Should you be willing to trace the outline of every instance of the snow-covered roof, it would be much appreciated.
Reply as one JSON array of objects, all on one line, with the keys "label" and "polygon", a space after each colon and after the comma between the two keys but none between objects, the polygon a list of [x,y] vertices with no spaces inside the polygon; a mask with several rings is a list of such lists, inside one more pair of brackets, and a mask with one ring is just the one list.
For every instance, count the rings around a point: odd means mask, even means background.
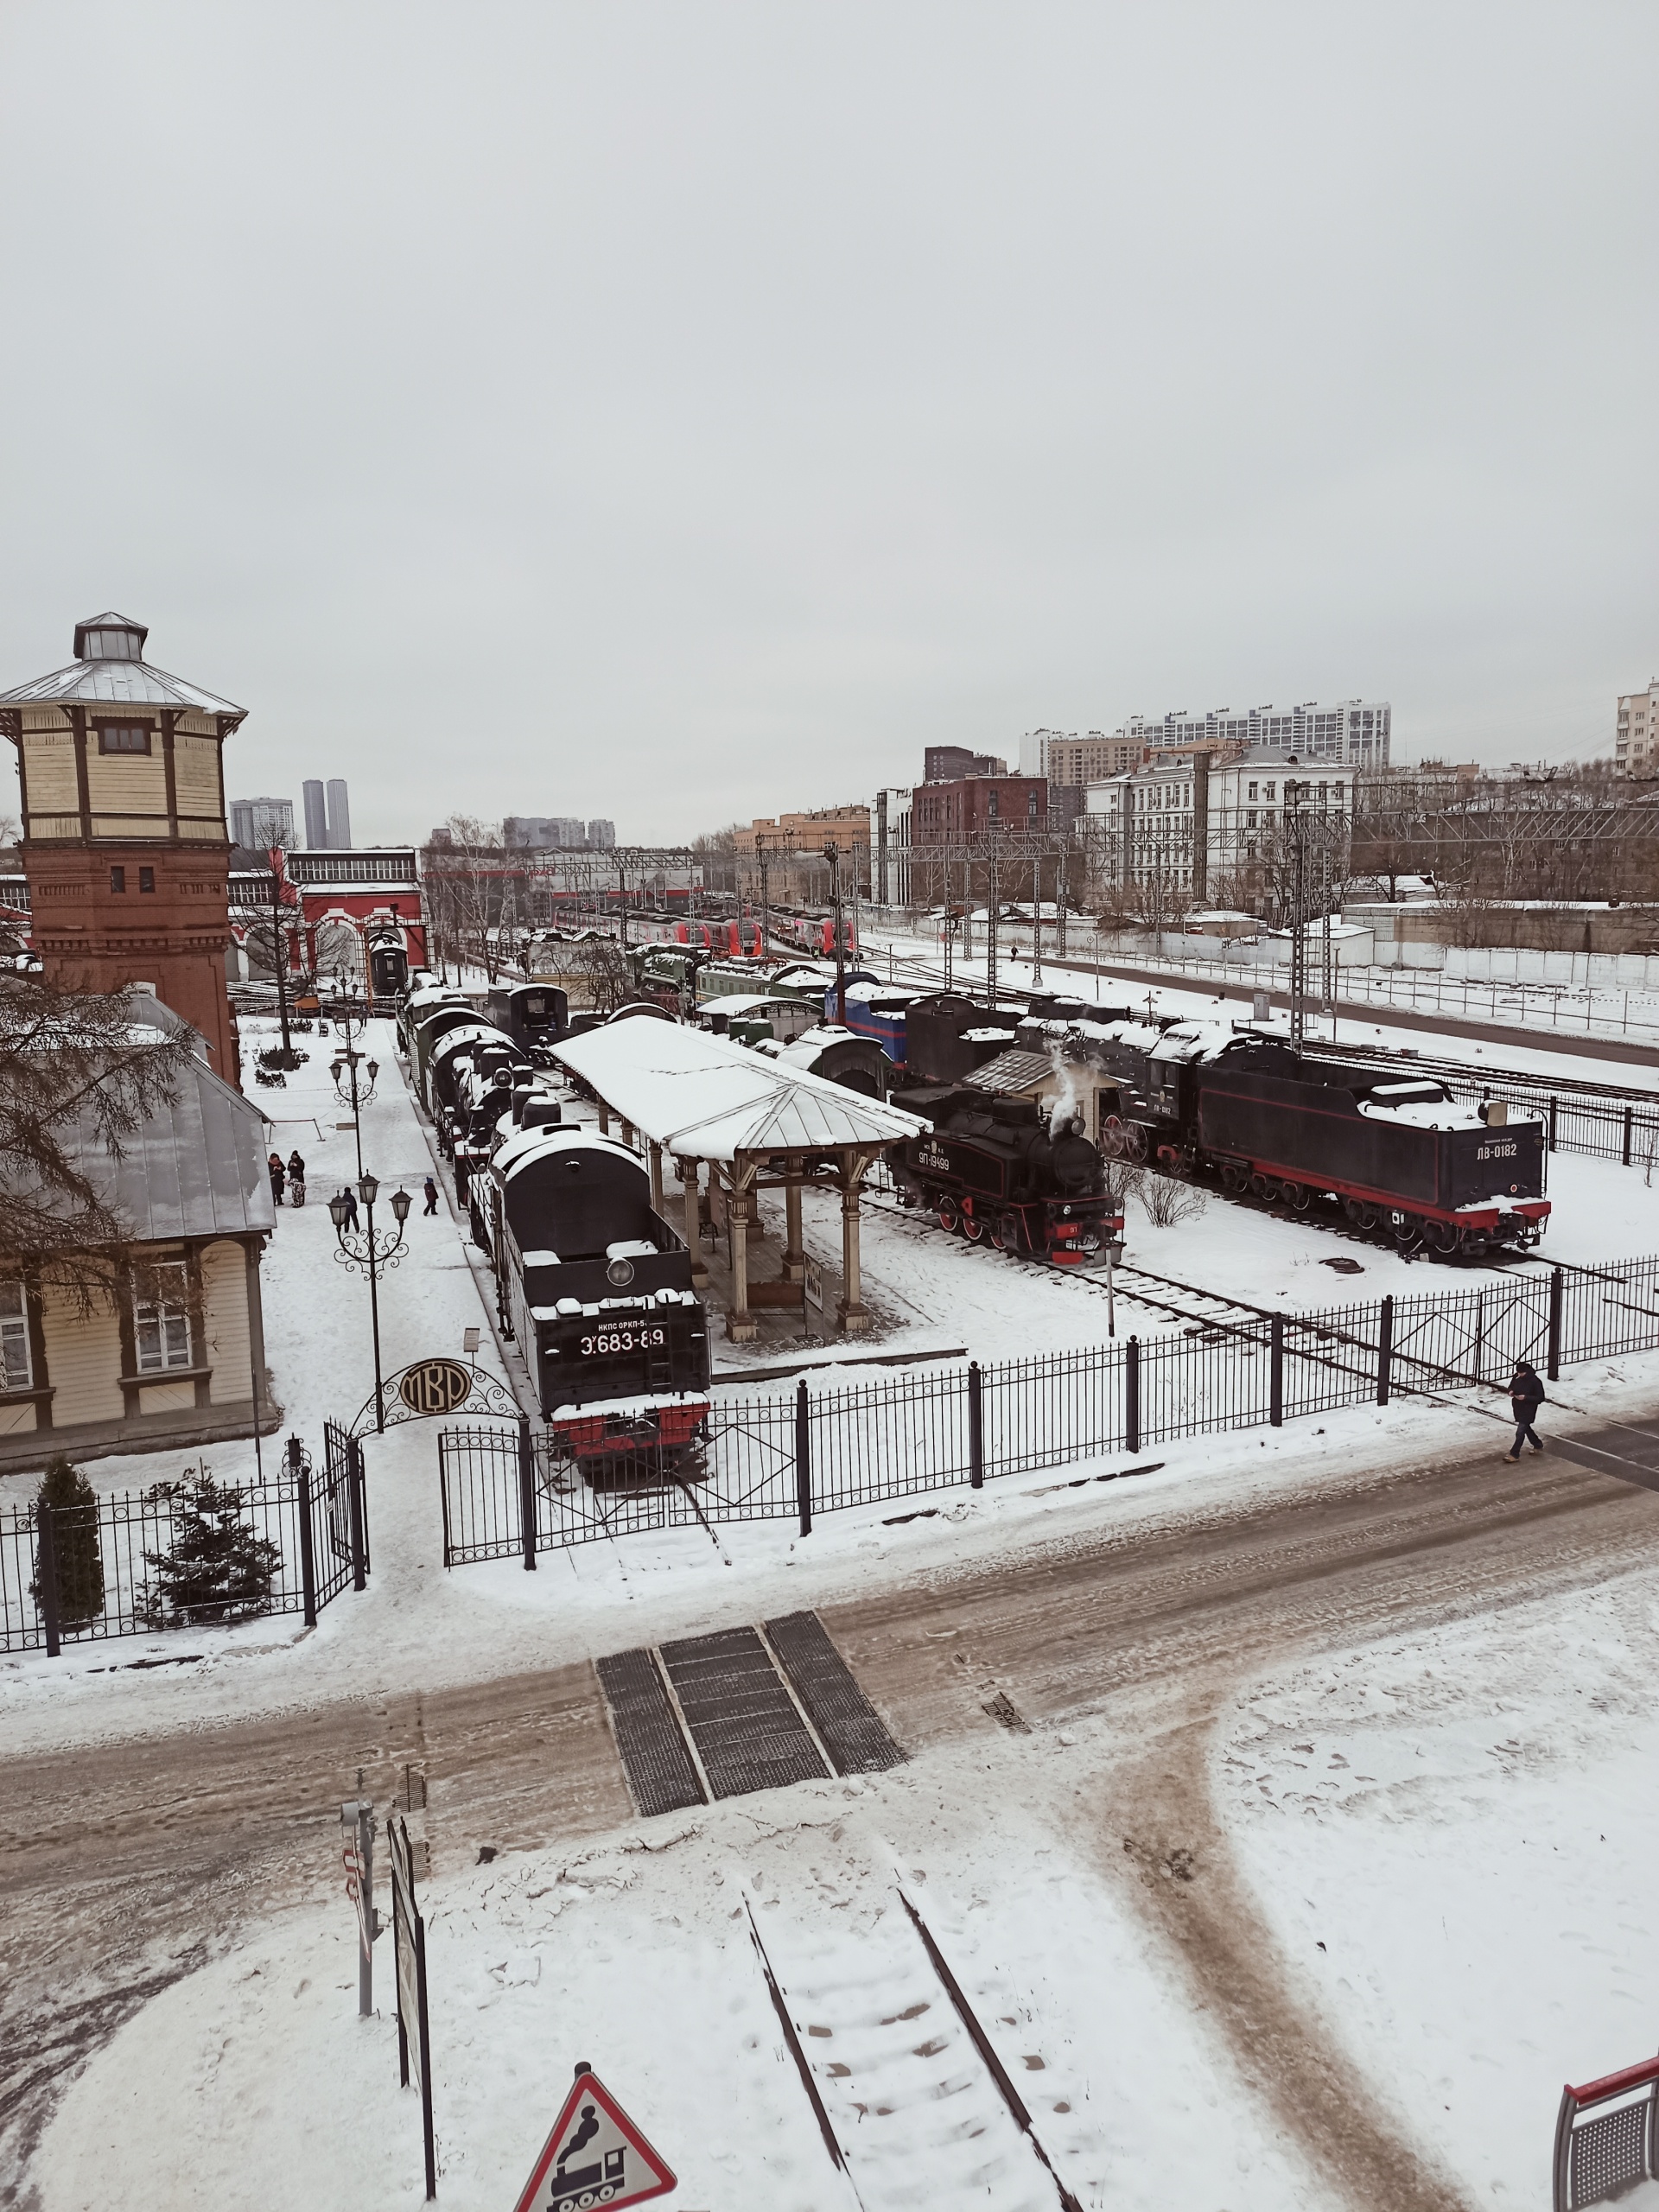
[{"label": "snow-covered roof", "polygon": [[589,1126],[579,1124],[552,1124],[522,1129],[500,1147],[492,1164],[505,1183],[533,1156],[573,1150],[604,1153],[640,1166],[637,1157],[618,1141],[600,1135]]},{"label": "snow-covered roof", "polygon": [[[847,984],[845,995],[848,1001],[867,1005],[876,1002],[895,1008],[906,1007],[930,993],[870,979]],[[832,979],[827,988],[833,995],[834,986]]]},{"label": "snow-covered roof", "polygon": [[965,1085],[1004,1096],[1027,1094],[1058,1080],[1055,1065],[1046,1054],[1016,1049],[1001,1053],[963,1078]]},{"label": "snow-covered roof", "polygon": [[763,993],[757,995],[722,995],[708,1001],[702,1010],[705,1014],[718,1013],[728,1016],[741,1017],[775,1008],[789,1008],[798,1013],[804,1001]]},{"label": "snow-covered roof", "polygon": [[917,1116],[702,1030],[670,1022],[626,1021],[607,1026],[552,1047],[554,1056],[591,1085],[612,1109],[672,1154],[730,1162],[741,1153],[825,1150],[845,1146],[880,1146],[924,1132],[928,1126]]}]

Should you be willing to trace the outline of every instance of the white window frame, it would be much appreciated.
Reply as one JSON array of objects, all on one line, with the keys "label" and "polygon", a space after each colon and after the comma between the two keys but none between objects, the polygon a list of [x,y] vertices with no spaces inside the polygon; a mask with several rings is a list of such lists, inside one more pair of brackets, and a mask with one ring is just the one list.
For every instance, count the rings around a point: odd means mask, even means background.
[{"label": "white window frame", "polygon": [[15,1394],[30,1391],[35,1384],[26,1285],[19,1278],[0,1279],[0,1393]]},{"label": "white window frame", "polygon": [[133,1312],[136,1367],[140,1375],[162,1374],[191,1368],[194,1364],[188,1266],[183,1259],[148,1262],[144,1271],[157,1294],[146,1300],[134,1285]]}]

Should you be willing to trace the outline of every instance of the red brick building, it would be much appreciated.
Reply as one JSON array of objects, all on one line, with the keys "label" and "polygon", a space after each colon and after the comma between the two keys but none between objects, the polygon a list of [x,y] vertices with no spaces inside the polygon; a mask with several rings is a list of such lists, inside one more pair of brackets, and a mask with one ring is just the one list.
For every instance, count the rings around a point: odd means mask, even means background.
[{"label": "red brick building", "polygon": [[75,625],[72,664],[0,694],[0,733],[17,747],[22,804],[22,856],[30,898],[33,940],[48,978],[67,988],[104,990],[143,982],[202,1036],[213,1072],[234,1085],[238,1077],[226,985],[229,849],[221,762],[222,743],[244,721],[246,710],[144,662],[147,627],[111,611]]},{"label": "red brick building", "polygon": [[1047,827],[1047,784],[1045,779],[1006,775],[967,777],[915,786],[912,801],[911,845],[964,845],[985,841],[994,825],[1002,832],[1044,832]]}]

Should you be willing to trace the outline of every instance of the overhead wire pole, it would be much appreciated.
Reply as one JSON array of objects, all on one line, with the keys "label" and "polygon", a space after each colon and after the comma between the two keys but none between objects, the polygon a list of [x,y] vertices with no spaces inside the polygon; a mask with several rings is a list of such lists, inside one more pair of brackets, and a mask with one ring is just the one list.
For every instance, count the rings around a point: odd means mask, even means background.
[{"label": "overhead wire pole", "polygon": [[1289,989],[1290,1040],[1293,1052],[1300,1053],[1304,1046],[1306,1011],[1306,956],[1305,871],[1305,823],[1300,804],[1303,787],[1300,783],[1287,780],[1285,786],[1287,827],[1289,834],[1291,868],[1291,946]]},{"label": "overhead wire pole", "polygon": [[987,1006],[994,1010],[997,1003],[998,986],[998,908],[999,901],[998,826],[994,819],[988,828],[987,949]]}]

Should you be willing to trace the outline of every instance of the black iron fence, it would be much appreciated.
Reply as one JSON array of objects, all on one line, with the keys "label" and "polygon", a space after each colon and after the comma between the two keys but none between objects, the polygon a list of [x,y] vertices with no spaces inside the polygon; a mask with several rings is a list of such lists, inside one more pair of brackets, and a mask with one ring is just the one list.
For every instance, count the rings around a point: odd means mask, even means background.
[{"label": "black iron fence", "polygon": [[1281,1316],[1234,1319],[1044,1357],[814,1391],[804,1379],[792,1392],[716,1401],[695,1457],[668,1474],[645,1459],[616,1458],[597,1478],[561,1459],[549,1434],[528,1421],[448,1427],[439,1434],[446,1566],[512,1556],[533,1567],[538,1552],[645,1530],[761,1519],[794,1519],[805,1535],[815,1514],[951,1488],[1113,1453],[1135,1454],[1182,1438],[1313,1417],[1352,1405],[1472,1386],[1505,1391],[1517,1358],[1555,1378],[1563,1364],[1659,1347],[1659,1256],[1606,1268],[1527,1273],[1471,1288]]},{"label": "black iron fence", "polygon": [[277,1472],[249,1484],[219,1484],[205,1464],[177,1479],[143,1489],[54,1504],[42,1496],[23,1506],[0,1508],[0,1649],[41,1649],[54,1657],[67,1644],[179,1629],[213,1628],[265,1615],[302,1613],[308,1626],[346,1586],[365,1588],[369,1563],[362,1448],[335,1423],[326,1423],[324,1466],[316,1471],[298,1437],[289,1439]]}]

